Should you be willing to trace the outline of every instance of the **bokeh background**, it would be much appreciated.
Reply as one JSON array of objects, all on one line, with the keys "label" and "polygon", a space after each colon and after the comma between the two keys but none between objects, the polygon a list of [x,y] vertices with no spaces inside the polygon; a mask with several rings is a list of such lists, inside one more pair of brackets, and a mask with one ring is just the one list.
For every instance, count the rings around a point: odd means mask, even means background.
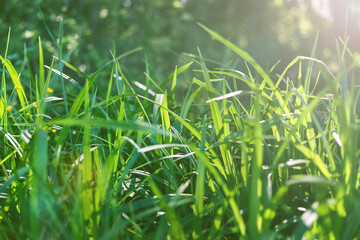
[{"label": "bokeh background", "polygon": [[[281,59],[280,66],[285,65],[298,55],[309,55],[317,34],[319,31],[319,41],[316,57],[326,62],[335,68],[336,40],[340,43],[339,36],[346,41],[346,33],[350,36],[348,45],[352,51],[358,51],[360,46],[359,24],[356,17],[359,13],[359,2],[348,0],[250,0],[158,0],[154,1],[144,0],[71,0],[56,1],[34,0],[2,0],[0,11],[0,54],[4,54],[9,27],[11,27],[11,39],[8,58],[19,68],[29,61],[28,65],[36,64],[31,56],[38,54],[38,36],[41,36],[48,66],[52,55],[59,55],[58,42],[62,39],[62,54],[73,65],[88,73],[92,72],[111,59],[110,50],[115,50],[116,55],[141,46],[144,50],[128,61],[126,71],[133,76],[137,76],[145,71],[147,61],[149,71],[159,79],[163,79],[174,69],[175,65],[186,61],[186,53],[197,54],[197,47],[200,47],[204,57],[222,62],[233,57],[224,47],[211,39],[197,24],[199,22],[219,33],[236,44],[256,58],[261,65],[268,68]],[[63,32],[59,32],[61,21],[63,21]]]}]

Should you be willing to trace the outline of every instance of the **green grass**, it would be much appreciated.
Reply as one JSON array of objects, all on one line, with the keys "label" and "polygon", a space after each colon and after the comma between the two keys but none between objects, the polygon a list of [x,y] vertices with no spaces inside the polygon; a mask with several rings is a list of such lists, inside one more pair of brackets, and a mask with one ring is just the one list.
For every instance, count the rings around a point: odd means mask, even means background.
[{"label": "green grass", "polygon": [[[343,42],[339,52],[339,73],[331,73],[325,64],[315,58],[316,42],[311,57],[297,57],[282,71],[274,67],[266,71],[248,54],[213,31],[201,25],[204,30],[244,60],[247,71],[243,73],[231,67],[208,68],[209,63],[198,50],[198,55],[182,66],[178,67],[164,81],[153,79],[148,70],[144,75],[146,89],[124,74],[122,65],[128,55],[138,53],[139,48],[116,57],[113,51],[113,59],[93,74],[86,74],[62,59],[62,48],[52,63],[44,63],[42,44],[39,38],[39,70],[33,79],[23,79],[7,58],[7,50],[2,56],[0,115],[0,239],[251,239],[360,239],[360,221],[359,186],[360,182],[358,141],[359,131],[357,104],[360,95],[355,81],[359,61]],[[179,83],[186,81],[188,88],[186,94],[178,94]],[[98,88],[100,80],[108,83],[108,89]],[[296,76],[288,73],[289,69],[299,72]]]}]

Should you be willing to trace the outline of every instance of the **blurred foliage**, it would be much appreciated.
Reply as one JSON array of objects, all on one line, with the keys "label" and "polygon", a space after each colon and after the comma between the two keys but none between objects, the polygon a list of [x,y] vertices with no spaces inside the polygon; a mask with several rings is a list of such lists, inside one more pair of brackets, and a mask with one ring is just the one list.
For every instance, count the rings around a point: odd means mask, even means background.
[{"label": "blurred foliage", "polygon": [[[336,52],[335,39],[337,35],[343,36],[346,24],[345,17],[346,7],[350,7],[348,34],[352,37],[348,45],[353,48],[359,37],[357,22],[351,17],[358,12],[358,5],[355,1],[325,0],[308,1],[300,0],[273,0],[269,1],[255,0],[249,1],[227,0],[159,0],[155,1],[141,0],[79,0],[75,1],[15,0],[5,0],[0,9],[0,50],[3,55],[9,26],[12,28],[10,52],[17,54],[9,56],[18,65],[24,64],[24,52],[30,55],[37,52],[38,35],[42,37],[45,50],[48,54],[46,63],[50,64],[51,55],[58,55],[59,29],[60,23],[63,19],[62,55],[69,57],[68,61],[89,73],[111,59],[110,50],[116,49],[116,55],[140,46],[144,48],[143,55],[134,57],[128,64],[132,66],[129,71],[139,75],[145,68],[145,54],[148,59],[150,70],[155,71],[161,79],[173,69],[181,52],[197,53],[196,47],[199,46],[206,57],[220,61],[225,57],[225,49],[210,39],[208,35],[196,25],[197,21],[204,24],[234,42],[254,56],[264,66],[271,66],[280,59],[285,63],[299,55],[309,55],[317,32],[320,31],[318,57],[325,60],[331,58],[332,53]],[[45,30],[47,24],[49,31]],[[53,35],[53,40],[49,33]]]}]

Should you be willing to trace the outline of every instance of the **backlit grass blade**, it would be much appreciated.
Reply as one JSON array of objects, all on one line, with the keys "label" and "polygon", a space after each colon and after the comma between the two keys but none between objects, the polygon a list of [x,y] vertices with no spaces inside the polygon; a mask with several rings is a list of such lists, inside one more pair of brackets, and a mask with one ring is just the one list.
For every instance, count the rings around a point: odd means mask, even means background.
[{"label": "backlit grass blade", "polygon": [[[194,217],[194,227],[192,236],[194,239],[203,238],[202,232],[203,226],[203,218],[204,204],[205,182],[205,165],[202,161],[198,161],[198,174],[196,180],[195,194]],[[206,132],[207,127],[206,129],[207,124],[206,120],[206,116],[205,114],[203,122],[201,138],[200,151],[205,154]]]},{"label": "backlit grass blade", "polygon": [[173,76],[174,74],[173,79],[173,80],[171,88],[171,95],[172,95],[176,92],[174,92],[176,87],[177,81],[177,67],[176,65],[175,70]]},{"label": "backlit grass blade", "polygon": [[160,86],[161,89],[165,89],[164,88],[169,81],[184,71],[192,65],[193,61],[190,62],[183,66],[179,68],[174,72],[170,74],[167,78]]},{"label": "backlit grass blade", "polygon": [[296,149],[297,149],[303,154],[317,166],[321,172],[326,178],[331,179],[332,175],[325,164],[324,163],[320,156],[308,148],[302,145],[295,145]]},{"label": "backlit grass blade", "polygon": [[262,221],[259,210],[261,202],[262,194],[262,187],[263,183],[261,180],[261,173],[263,162],[263,157],[262,134],[262,128],[260,122],[261,118],[261,114],[259,101],[260,95],[258,91],[255,96],[255,113],[253,125],[254,143],[255,147],[253,155],[251,162],[251,178],[249,200],[249,230],[251,238],[256,239],[262,230]]},{"label": "backlit grass blade", "polygon": [[[54,60],[53,62],[52,60],[51,65],[49,68],[49,71],[46,77],[44,85],[43,90],[41,93],[41,100],[40,109],[40,113],[46,113],[47,107],[48,104],[46,104],[47,100],[45,99],[49,99],[48,97],[50,93],[49,90],[52,91],[54,90],[50,88],[50,83],[53,67]],[[44,116],[41,114],[42,115],[37,117],[41,120],[38,121],[41,122],[43,121],[42,117]],[[59,100],[62,100],[60,97]]]},{"label": "backlit grass blade", "polygon": [[[91,135],[90,125],[84,125],[83,144],[82,148],[84,156],[83,165],[81,176],[81,186],[82,208],[83,212],[84,220],[88,222],[86,226],[86,232],[90,235],[95,223],[92,215],[94,211],[95,202],[94,202],[92,185],[93,179],[92,181],[93,176],[92,171],[93,173],[93,162],[90,149],[91,145],[91,138],[90,133]],[[84,105],[85,103],[85,120],[90,121],[91,112],[90,109],[89,90],[90,84],[87,82],[84,88],[85,92]]]},{"label": "backlit grass blade", "polygon": [[[168,109],[167,96],[168,98],[167,93],[166,91],[165,94],[163,98],[162,99],[161,105],[164,107],[160,109],[161,120],[162,126],[165,131],[170,131],[171,124],[169,114],[167,110],[166,111],[167,107]],[[173,141],[172,140],[172,138],[170,136],[169,142]]]},{"label": "backlit grass blade", "polygon": [[8,59],[4,59],[0,54],[0,59],[8,71],[11,77],[14,87],[17,86],[19,86],[14,89],[16,90],[19,97],[20,103],[22,107],[25,107],[28,102],[23,88],[20,79],[20,77],[11,63]]},{"label": "backlit grass blade", "polygon": [[[209,102],[211,113],[213,119],[216,132],[218,135],[222,127],[222,121],[220,111],[218,106],[216,102]],[[207,68],[206,68],[204,60],[203,61],[202,56],[200,50],[198,49],[201,60],[202,70],[205,83],[207,88],[211,90],[212,86],[210,80],[210,79]]]},{"label": "backlit grass blade", "polygon": [[47,173],[47,168],[48,162],[47,158],[48,156],[47,152],[48,148],[47,139],[47,133],[40,129],[38,129],[32,138],[31,143],[32,150],[31,155],[30,161],[32,173],[32,179],[31,183],[32,185],[32,189],[30,201],[30,210],[31,214],[28,220],[31,225],[32,233],[33,237],[37,238],[40,236],[41,232],[42,223],[43,219],[40,213],[44,211],[42,204],[48,200],[46,195],[47,193],[46,189]]},{"label": "backlit grass blade", "polygon": [[42,95],[44,94],[45,82],[44,62],[43,53],[43,52],[41,39],[40,36],[38,39],[39,43],[39,82],[40,86],[39,91],[40,89],[40,94]]},{"label": "backlit grass blade", "polygon": [[193,84],[193,80],[192,80],[190,85],[189,86],[186,94],[182,105],[181,108],[180,117],[185,118],[186,118],[186,116],[190,107],[191,106],[193,101],[197,94],[195,92],[199,92],[199,87],[191,96],[193,97],[190,97],[190,93],[191,93]]}]

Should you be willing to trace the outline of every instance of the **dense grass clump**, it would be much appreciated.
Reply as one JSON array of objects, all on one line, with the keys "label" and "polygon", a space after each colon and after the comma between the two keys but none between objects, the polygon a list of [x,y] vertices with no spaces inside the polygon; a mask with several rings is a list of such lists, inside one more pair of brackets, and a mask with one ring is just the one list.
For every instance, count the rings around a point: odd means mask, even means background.
[{"label": "dense grass clump", "polygon": [[[311,57],[298,57],[279,75],[275,74],[276,66],[266,71],[249,55],[211,30],[203,27],[214,38],[245,60],[246,73],[230,67],[209,69],[200,51],[190,62],[178,68],[163,82],[154,81],[146,72],[147,81],[143,83],[126,77],[119,61],[139,48],[117,57],[93,74],[87,75],[62,59],[57,58],[51,63],[44,63],[42,45],[39,40],[39,70],[33,79],[23,79],[7,58],[7,52],[0,57],[2,64],[0,112],[0,229],[1,239],[249,239],[282,239],[289,237],[315,239],[347,239],[360,238],[359,167],[358,137],[359,123],[356,110],[359,96],[355,83],[358,61],[345,45],[339,53],[340,70],[334,75],[322,62]],[[177,90],[181,75],[185,70],[191,78],[183,79],[189,85],[186,94],[179,99]],[[63,73],[70,70],[77,74],[74,80]],[[106,81],[107,90],[96,87],[100,81]],[[289,69],[298,71],[297,78],[288,73]]]}]

